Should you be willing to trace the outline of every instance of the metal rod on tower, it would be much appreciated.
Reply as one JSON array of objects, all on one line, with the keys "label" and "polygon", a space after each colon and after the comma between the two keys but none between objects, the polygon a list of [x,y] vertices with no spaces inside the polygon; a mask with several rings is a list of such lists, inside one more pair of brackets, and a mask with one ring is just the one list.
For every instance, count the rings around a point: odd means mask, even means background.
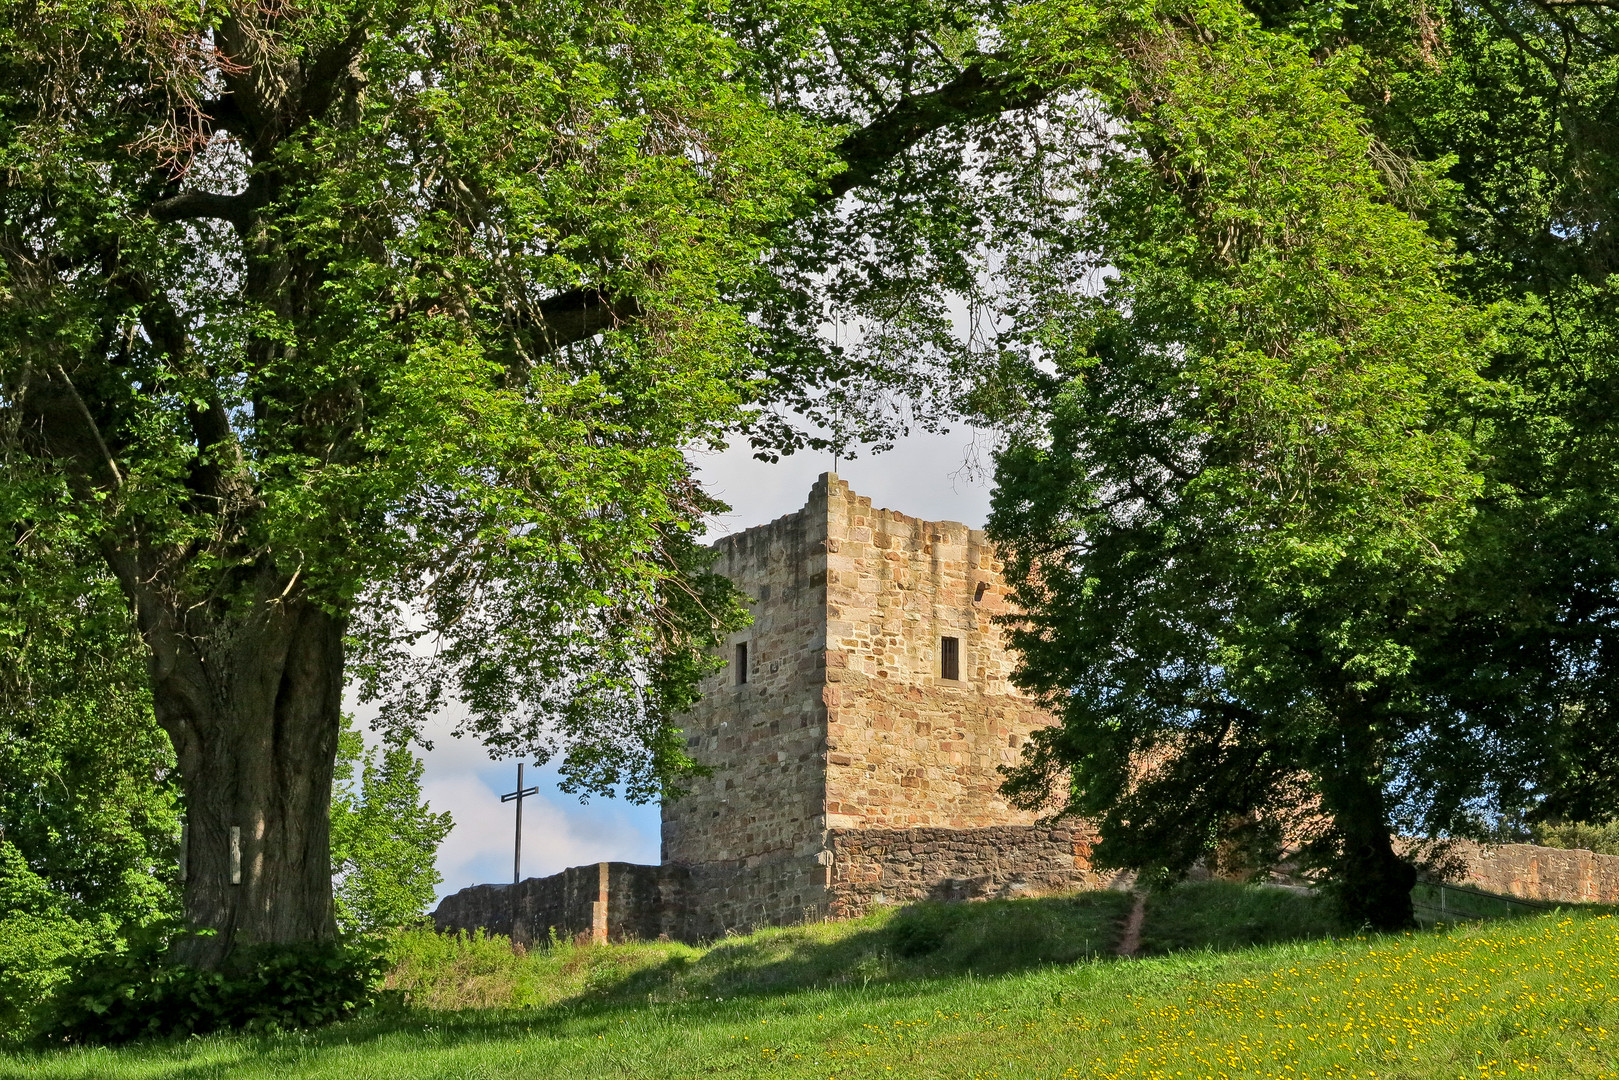
[{"label": "metal rod on tower", "polygon": [[538,794],[538,786],[532,786],[525,789],[523,785],[523,776],[524,764],[520,762],[517,766],[517,787],[515,791],[501,796],[502,803],[516,801],[514,861],[513,870],[513,882],[514,886],[520,883],[520,868],[522,821],[522,801],[525,797]]}]

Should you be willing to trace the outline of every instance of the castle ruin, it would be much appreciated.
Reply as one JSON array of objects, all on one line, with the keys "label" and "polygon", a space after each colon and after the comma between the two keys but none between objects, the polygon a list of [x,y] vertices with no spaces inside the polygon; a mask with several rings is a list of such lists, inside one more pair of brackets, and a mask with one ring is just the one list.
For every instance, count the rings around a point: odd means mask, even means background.
[{"label": "castle ruin", "polygon": [[824,474],[799,512],[718,541],[715,568],[752,599],[753,624],[724,643],[725,668],[707,680],[685,730],[690,755],[714,770],[685,797],[663,805],[661,865],[601,863],[511,885],[478,885],[446,899],[434,916],[441,929],[482,927],[523,939],[544,939],[551,927],[564,937],[704,939],[756,927],[859,915],[875,904],[1066,892],[1110,883],[1089,867],[1090,832],[1077,824],[1039,825],[1036,814],[1012,808],[1000,794],[1000,766],[1016,761],[1028,734],[1051,719],[1010,683],[1013,662],[993,617],[1009,610],[999,561],[983,533],[956,522],[929,522],[871,505],[834,474]]},{"label": "castle ruin", "polygon": [[[687,797],[663,805],[661,865],[602,862],[511,885],[477,885],[445,898],[433,917],[440,930],[483,928],[528,943],[556,935],[575,940],[709,939],[761,926],[857,916],[876,904],[1055,893],[1124,883],[1092,871],[1088,858],[1093,835],[1082,825],[1040,825],[1033,814],[1011,808],[999,794],[999,766],[1015,761],[1025,738],[1051,719],[1010,684],[1012,664],[993,617],[1008,610],[999,564],[983,533],[954,522],[928,522],[873,506],[832,473],[817,481],[803,510],[717,542],[715,566],[753,600],[754,623],[724,644],[725,669],[710,678],[685,730],[691,755],[714,770]],[[1619,902],[1619,856],[1518,845],[1457,844],[1458,881],[1488,892],[1546,902]]]}]

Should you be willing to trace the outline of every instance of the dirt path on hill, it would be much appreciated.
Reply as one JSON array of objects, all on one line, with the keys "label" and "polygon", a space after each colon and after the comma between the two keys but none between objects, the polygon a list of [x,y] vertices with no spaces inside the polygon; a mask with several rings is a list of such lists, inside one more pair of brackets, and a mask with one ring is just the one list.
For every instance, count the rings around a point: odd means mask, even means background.
[{"label": "dirt path on hill", "polygon": [[1118,956],[1129,958],[1136,956],[1140,949],[1142,930],[1144,922],[1147,893],[1145,889],[1136,889],[1134,893],[1134,901],[1121,938],[1115,950]]}]

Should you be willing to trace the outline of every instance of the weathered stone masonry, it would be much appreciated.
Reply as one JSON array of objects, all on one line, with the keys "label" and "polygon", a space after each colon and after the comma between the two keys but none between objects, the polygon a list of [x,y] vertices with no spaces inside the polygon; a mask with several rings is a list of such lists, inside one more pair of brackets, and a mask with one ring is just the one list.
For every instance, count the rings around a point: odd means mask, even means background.
[{"label": "weathered stone masonry", "polygon": [[[992,618],[1008,610],[1000,563],[982,533],[955,522],[929,522],[877,508],[830,473],[816,483],[803,510],[717,542],[717,568],[753,599],[754,623],[723,646],[728,667],[707,682],[686,730],[689,753],[715,770],[689,796],[663,807],[662,866],[599,863],[513,886],[475,886],[446,899],[433,917],[441,929],[481,927],[525,941],[546,941],[549,929],[574,940],[704,939],[757,926],[860,915],[874,904],[1050,893],[1121,884],[1090,870],[1091,833],[1082,825],[1042,826],[1001,799],[999,766],[1013,762],[1031,731],[1051,721],[1009,682],[1013,664]],[[1465,845],[1465,880],[1486,889],[1539,899],[1619,901],[1619,857],[1514,845],[1492,850]],[[953,639],[957,678],[945,677],[946,638]]]},{"label": "weathered stone masonry", "polygon": [[[930,522],[875,507],[831,473],[820,478],[801,511],[717,542],[715,566],[753,600],[754,623],[723,646],[727,667],[707,682],[686,730],[689,753],[715,770],[689,796],[664,806],[661,887],[625,891],[659,910],[624,914],[622,922],[693,940],[757,926],[857,915],[876,903],[1065,891],[1105,884],[1088,867],[1091,837],[1078,827],[1037,827],[1034,814],[1014,810],[1000,797],[998,767],[1015,760],[1028,733],[1050,720],[1009,683],[1013,663],[992,617],[1007,610],[999,563],[982,533],[955,522]],[[496,925],[482,920],[499,898],[469,889],[446,900],[435,917],[442,926]],[[531,905],[531,919],[550,919],[568,937],[587,931],[583,906]],[[942,653],[947,637],[955,640],[956,678],[947,678]],[[519,935],[543,938],[545,933],[518,926]]]},{"label": "weathered stone masonry", "polygon": [[560,938],[582,942],[649,940],[680,933],[685,923],[686,872],[680,867],[605,862],[570,868],[548,877],[527,879],[518,884],[483,884],[464,889],[443,901],[433,916],[438,929],[482,929],[489,933],[507,935],[520,944],[547,943],[553,928]]}]

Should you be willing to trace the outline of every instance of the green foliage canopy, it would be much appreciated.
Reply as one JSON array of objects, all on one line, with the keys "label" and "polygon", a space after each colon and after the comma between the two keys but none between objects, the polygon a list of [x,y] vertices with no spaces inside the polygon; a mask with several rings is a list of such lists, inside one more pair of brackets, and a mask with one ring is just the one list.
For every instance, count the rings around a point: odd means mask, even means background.
[{"label": "green foliage canopy", "polygon": [[449,813],[434,813],[422,799],[420,782],[425,767],[405,743],[391,742],[380,748],[368,747],[347,716],[340,739],[332,802],[332,853],[336,918],[341,931],[372,933],[406,927],[419,922],[441,879],[435,868],[436,851],[454,825]]},{"label": "green foliage canopy", "polygon": [[[1111,272],[1099,295],[1074,297],[1031,337],[1053,368],[1049,414],[1015,431],[998,461],[992,528],[1027,619],[1011,624],[1011,641],[1024,655],[1018,679],[1055,710],[1062,724],[1037,734],[1008,788],[1029,807],[1058,801],[1101,822],[1100,860],[1176,876],[1245,823],[1263,859],[1303,832],[1332,871],[1349,921],[1395,926],[1409,920],[1409,871],[1389,846],[1395,811],[1441,811],[1475,795],[1486,777],[1420,768],[1423,747],[1451,733],[1430,711],[1412,640],[1443,615],[1443,589],[1480,488],[1470,443],[1449,420],[1490,388],[1479,376],[1484,321],[1449,291],[1446,252],[1393,198],[1347,90],[1362,73],[1353,52],[1322,62],[1289,36],[1264,32],[1243,13],[1208,4],[1187,15],[1187,25],[1145,39],[1116,107],[1130,125],[1077,184],[1089,195],[1083,245]],[[1399,783],[1422,793],[1401,805]],[[1429,181],[1417,171],[1402,196]]]},{"label": "green foliage canopy", "polygon": [[[1445,167],[1456,193],[1432,212],[1435,230],[1452,239],[1462,256],[1456,283],[1463,296],[1494,309],[1496,341],[1488,373],[1506,390],[1474,413],[1486,487],[1454,586],[1461,612],[1428,663],[1433,684],[1477,717],[1521,717],[1534,742],[1518,797],[1501,806],[1509,824],[1529,819],[1610,819],[1619,796],[1619,728],[1612,710],[1619,679],[1619,611],[1613,600],[1619,569],[1613,535],[1619,489],[1619,366],[1619,247],[1613,227],[1619,199],[1619,28],[1606,5],[1450,4],[1436,14],[1414,57],[1395,52],[1362,90],[1368,116],[1392,149]],[[1450,671],[1493,673],[1493,685],[1454,685]]]},{"label": "green foliage canopy", "polygon": [[1032,806],[1051,795],[1103,820],[1101,858],[1174,876],[1202,857],[1273,861],[1284,838],[1314,838],[1308,853],[1331,873],[1348,919],[1393,926],[1410,915],[1389,831],[1499,838],[1536,817],[1598,818],[1611,814],[1616,755],[1612,717],[1614,617],[1614,233],[1619,38],[1606,7],[1522,3],[1445,6],[1254,3],[1246,14],[1205,5],[1133,53],[1140,65],[1106,101],[1126,134],[1073,183],[1088,198],[1076,244],[1110,281],[1025,324],[1024,349],[1051,365],[1041,419],[1012,425],[992,522],[1031,618],[1012,632],[1028,659],[1021,677],[1063,717],[1013,775],[1010,788]]},{"label": "green foliage canopy", "polygon": [[[107,558],[159,653],[165,611],[227,619],[258,568],[273,564],[281,593],[346,612],[363,596],[363,615],[350,627],[366,686],[380,692],[422,633],[395,617],[409,606],[447,643],[413,686],[423,695],[386,714],[397,722],[453,685],[493,734],[496,715],[525,717],[521,739],[553,747],[602,717],[643,714],[659,688],[640,679],[641,659],[688,632],[673,619],[647,619],[660,583],[688,568],[687,530],[709,506],[687,481],[682,448],[715,438],[737,416],[744,325],[717,293],[753,271],[763,227],[785,214],[825,167],[825,139],[763,108],[727,77],[739,60],[726,41],[680,7],[533,11],[334,4],[270,16],[256,9],[82,3],[46,9],[25,4],[6,19],[4,396],[11,458],[3,480],[19,521],[67,504],[87,546]],[[582,286],[634,295],[637,332],[563,348],[572,299],[548,322],[537,304]],[[294,115],[268,116],[270,88],[244,85],[250,73],[307,90]],[[565,766],[588,786],[630,780],[577,759]],[[660,756],[632,770],[641,785],[679,765]],[[87,424],[51,426],[57,406],[84,413]],[[60,567],[76,581],[98,572],[93,563]]]}]

